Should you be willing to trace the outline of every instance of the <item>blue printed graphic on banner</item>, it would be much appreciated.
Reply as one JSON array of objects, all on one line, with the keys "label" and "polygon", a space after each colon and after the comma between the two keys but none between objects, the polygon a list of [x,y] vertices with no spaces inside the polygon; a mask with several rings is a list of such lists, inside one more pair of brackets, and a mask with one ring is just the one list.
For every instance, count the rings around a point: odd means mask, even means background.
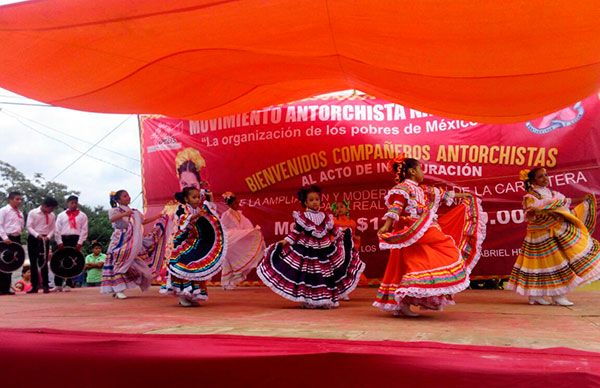
[{"label": "blue printed graphic on banner", "polygon": [[563,128],[574,124],[582,118],[585,112],[581,102],[577,102],[573,107],[568,107],[556,112],[550,114],[543,117],[538,125],[536,125],[531,121],[526,122],[526,126],[532,133],[539,134],[546,134],[560,128]]}]

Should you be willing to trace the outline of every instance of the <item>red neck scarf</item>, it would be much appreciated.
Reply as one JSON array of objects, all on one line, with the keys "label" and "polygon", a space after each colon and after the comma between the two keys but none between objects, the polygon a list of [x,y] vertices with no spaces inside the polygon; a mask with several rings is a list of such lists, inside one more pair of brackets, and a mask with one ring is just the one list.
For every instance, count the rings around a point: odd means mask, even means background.
[{"label": "red neck scarf", "polygon": [[68,217],[70,227],[73,229],[76,229],[77,227],[76,218],[79,214],[80,213],[79,209],[75,209],[77,210],[66,210],[66,213]]},{"label": "red neck scarf", "polygon": [[22,219],[22,217],[21,213],[18,208],[15,208],[11,206],[12,210],[13,209],[17,215],[19,219]]}]

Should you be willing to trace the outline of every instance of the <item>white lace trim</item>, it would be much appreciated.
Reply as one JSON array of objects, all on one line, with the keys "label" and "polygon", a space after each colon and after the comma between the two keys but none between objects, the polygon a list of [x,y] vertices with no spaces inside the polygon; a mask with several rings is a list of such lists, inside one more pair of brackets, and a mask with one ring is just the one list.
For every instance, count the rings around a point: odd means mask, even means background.
[{"label": "white lace trim", "polygon": [[286,293],[274,287],[272,282],[259,270],[256,270],[257,275],[265,285],[269,287],[273,292],[282,297],[293,302],[303,303],[308,305],[322,307],[339,307],[339,302],[337,301],[333,302],[332,300],[324,300],[316,301],[302,296],[298,297],[293,296]]},{"label": "white lace trim", "polygon": [[383,219],[388,218],[390,218],[396,221],[400,220],[399,219],[399,215],[398,214],[394,212],[388,211],[388,212],[384,214]]},{"label": "white lace trim", "polygon": [[390,312],[395,312],[400,311],[401,307],[401,305],[397,303],[381,303],[377,301],[373,302],[372,306],[378,308],[383,311]]},{"label": "white lace trim", "polygon": [[168,288],[160,288],[159,293],[164,295],[169,294],[178,296],[182,296],[191,301],[204,301],[208,300],[208,294],[203,294],[201,289],[193,290],[192,286],[186,287],[182,290],[172,286]]},{"label": "white lace trim", "polygon": [[436,213],[439,207],[440,199],[439,192],[434,191],[434,203],[428,214],[428,218],[414,237],[403,243],[389,244],[391,243],[381,242],[379,243],[379,247],[381,250],[392,249],[398,249],[406,247],[412,245],[420,239],[426,232],[437,217]]},{"label": "white lace trim", "polygon": [[[359,255],[357,251],[357,257],[360,263],[360,265],[356,272],[356,274],[351,285],[350,286],[345,292],[341,294],[340,298],[348,298],[350,293],[353,292],[358,285],[360,281],[360,278],[362,274],[366,268],[366,264],[361,260]],[[354,250],[354,239],[350,238],[351,245],[350,250],[350,254],[352,257],[352,253]],[[345,275],[348,276],[348,273]]]},{"label": "white lace trim", "polygon": [[[451,206],[454,202],[456,193],[453,191],[451,190],[447,190],[444,197],[445,205],[447,206]],[[436,189],[435,187],[434,189]]]},{"label": "white lace trim", "polygon": [[472,271],[477,264],[481,257],[482,251],[482,244],[486,238],[487,232],[488,214],[483,211],[482,203],[481,199],[474,197],[476,204],[478,212],[480,216],[478,220],[477,231],[477,237],[476,246],[473,248],[477,250],[472,260],[467,267],[467,274],[470,275]]},{"label": "white lace trim", "polygon": [[[583,278],[576,275],[571,283],[566,286],[558,288],[536,288],[528,289],[521,286],[516,286],[512,276],[507,283],[506,288],[508,290],[515,290],[516,293],[526,296],[558,296],[566,293],[581,285],[587,284],[600,279],[600,265],[598,265]],[[584,256],[590,253],[593,248],[593,239],[590,237],[588,244],[583,252],[570,260],[572,262],[580,259]],[[515,268],[527,273],[543,273],[543,270],[524,270],[516,265]],[[563,267],[568,265],[568,261],[565,259],[565,265],[560,265],[551,268],[556,268]],[[544,270],[549,271],[549,268]]]},{"label": "white lace trim", "polygon": [[401,303],[402,299],[406,297],[413,297],[422,298],[427,297],[440,296],[450,294],[455,294],[464,290],[469,287],[470,281],[468,274],[463,281],[459,284],[453,286],[447,287],[431,288],[425,289],[418,287],[408,287],[406,288],[402,287],[398,289],[394,292],[394,297],[397,303]]},{"label": "white lace trim", "polygon": [[334,226],[333,215],[324,215],[327,217],[327,221],[325,225],[323,230],[319,232],[316,231],[318,225],[309,225],[304,222],[301,218],[301,214],[298,210],[293,212],[293,217],[296,223],[298,223],[301,227],[307,231],[311,232],[312,235],[317,238],[321,238],[328,234],[328,233]]},{"label": "white lace trim", "polygon": [[579,286],[591,283],[600,279],[600,268],[596,268],[585,278],[583,278],[576,276],[571,283],[566,286],[558,288],[547,288],[549,289],[536,288],[528,289],[521,286],[516,286],[514,282],[509,281],[505,286],[507,290],[514,290],[517,294],[525,296],[557,296],[566,294]]},{"label": "white lace trim", "polygon": [[[263,283],[269,287],[274,293],[294,302],[298,302],[317,307],[338,307],[340,302],[324,301],[316,301],[302,297],[294,297],[278,289],[272,287],[272,283],[262,272],[259,265],[256,271],[256,273]],[[352,292],[353,292],[360,282],[360,277],[367,265],[359,258],[358,259],[360,263],[352,283],[345,292],[340,294],[338,300],[348,296]],[[351,256],[354,248],[354,243],[353,239],[350,239],[351,244],[350,251]],[[265,260],[272,258],[268,254],[269,247],[265,251]],[[280,277],[284,275],[279,273]],[[303,283],[305,286],[309,286]]]},{"label": "white lace trim", "polygon": [[[407,212],[411,217],[416,218],[418,217],[417,212],[418,205],[416,200],[411,198],[409,194],[404,190],[397,189],[392,187],[384,198],[384,200],[389,209],[393,204],[389,203],[389,199],[393,194],[400,195],[405,198],[406,202],[406,206],[404,207],[403,211]],[[415,189],[410,186],[412,190]]]},{"label": "white lace trim", "polygon": [[325,212],[310,210],[312,209],[307,209],[307,210],[303,212],[304,216],[310,220],[317,225],[320,225],[324,220],[326,216]]}]

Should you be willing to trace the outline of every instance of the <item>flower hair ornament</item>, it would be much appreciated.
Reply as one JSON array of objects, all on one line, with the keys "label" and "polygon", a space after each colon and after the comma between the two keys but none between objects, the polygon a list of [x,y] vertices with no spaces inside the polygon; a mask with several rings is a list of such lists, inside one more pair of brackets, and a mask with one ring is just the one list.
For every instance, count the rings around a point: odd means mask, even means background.
[{"label": "flower hair ornament", "polygon": [[529,174],[531,170],[529,169],[524,169],[519,172],[519,178],[520,180],[525,182],[529,180]]},{"label": "flower hair ornament", "polygon": [[396,173],[397,171],[397,167],[395,169],[395,166],[400,166],[404,163],[405,159],[407,158],[405,153],[401,153],[393,159],[389,160],[387,166],[388,171],[392,173]]},{"label": "flower hair ornament", "polygon": [[222,197],[225,202],[229,201],[231,198],[235,198],[236,197],[234,193],[230,191],[229,191],[222,193]]},{"label": "flower hair ornament", "polygon": [[[341,202],[344,204],[347,210],[346,214],[344,215],[349,216],[350,210],[350,202],[347,200],[342,200]],[[338,211],[338,203],[339,202],[335,201],[330,206],[335,215]]]},{"label": "flower hair ornament", "polygon": [[189,161],[193,163],[196,168],[197,172],[201,172],[199,171],[206,166],[205,158],[203,158],[198,150],[190,147],[188,147],[177,153],[175,160],[176,170],[179,170],[180,166],[185,163]]}]

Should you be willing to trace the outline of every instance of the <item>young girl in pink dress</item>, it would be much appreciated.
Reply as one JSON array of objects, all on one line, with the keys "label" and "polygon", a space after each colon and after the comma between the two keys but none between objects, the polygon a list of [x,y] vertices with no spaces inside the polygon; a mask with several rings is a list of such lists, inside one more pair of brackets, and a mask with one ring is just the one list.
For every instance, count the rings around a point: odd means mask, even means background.
[{"label": "young girl in pink dress", "polygon": [[230,192],[223,193],[223,198],[228,208],[220,217],[221,224],[227,237],[227,252],[223,260],[221,276],[221,283],[224,289],[232,289],[241,282],[245,280],[250,271],[254,269],[262,259],[264,254],[265,244],[263,235],[259,226],[254,226],[248,218],[243,215],[241,210],[238,209],[238,202],[234,193]]}]

